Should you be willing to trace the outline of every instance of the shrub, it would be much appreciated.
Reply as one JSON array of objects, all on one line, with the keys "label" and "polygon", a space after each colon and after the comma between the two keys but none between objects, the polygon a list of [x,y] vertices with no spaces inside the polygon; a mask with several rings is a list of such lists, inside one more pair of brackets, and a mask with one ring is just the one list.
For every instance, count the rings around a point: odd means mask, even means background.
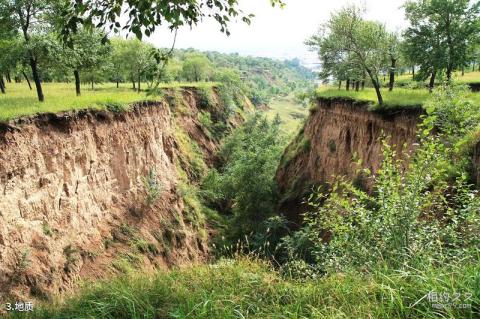
[{"label": "shrub", "polygon": [[208,109],[209,107],[214,105],[213,91],[211,86],[203,85],[199,85],[197,91],[199,98],[199,107],[204,109]]},{"label": "shrub", "polygon": [[354,187],[351,182],[339,179],[327,195],[320,192],[314,193],[308,200],[311,210],[306,215],[306,222],[315,240],[317,261],[330,270],[352,268],[372,269],[381,262],[393,267],[414,266],[420,263],[434,260],[441,262],[454,258],[461,259],[471,255],[465,253],[479,244],[480,198],[465,183],[465,175],[460,176],[454,184],[449,184],[447,178],[451,150],[442,144],[438,138],[424,135],[420,146],[410,160],[407,171],[387,142],[384,143],[384,160],[380,169],[373,178],[374,184],[374,194],[369,194]]},{"label": "shrub", "polygon": [[198,119],[201,125],[201,126],[205,131],[209,137],[212,137],[212,133],[214,132],[214,128],[210,112],[200,111],[198,114]]},{"label": "shrub", "polygon": [[233,214],[231,234],[234,238],[238,238],[260,227],[262,222],[274,212],[277,193],[276,184],[274,180],[275,173],[278,166],[283,148],[284,141],[277,124],[270,123],[257,113],[225,139],[220,151],[220,156],[225,165],[218,170],[210,172],[204,180],[202,189],[206,195],[214,195],[207,199],[215,205],[230,207]]},{"label": "shrub", "polygon": [[114,102],[109,102],[105,104],[106,109],[111,112],[116,113],[121,113],[126,111],[127,109],[128,111],[128,106],[120,103]]},{"label": "shrub", "polygon": [[145,200],[147,205],[150,206],[156,203],[156,202],[160,196],[163,190],[163,188],[160,182],[158,181],[157,176],[155,169],[150,169],[147,175],[143,178],[143,182],[146,194],[146,196]]}]

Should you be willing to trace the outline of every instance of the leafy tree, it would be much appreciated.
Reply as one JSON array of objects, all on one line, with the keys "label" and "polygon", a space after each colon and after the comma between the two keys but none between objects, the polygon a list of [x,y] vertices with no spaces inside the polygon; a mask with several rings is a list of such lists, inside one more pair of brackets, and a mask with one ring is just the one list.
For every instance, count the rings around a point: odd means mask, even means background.
[{"label": "leafy tree", "polygon": [[110,58],[111,46],[107,44],[102,44],[101,41],[105,34],[97,30],[92,30],[80,29],[72,38],[71,47],[66,47],[63,56],[66,65],[73,70],[77,97],[81,94],[81,81],[80,74],[82,71],[91,72],[102,68],[105,64],[108,58]]},{"label": "leafy tree", "polygon": [[[76,31],[79,23],[86,25],[94,25],[98,27],[105,27],[117,33],[121,30],[133,32],[140,40],[144,34],[148,37],[154,32],[157,26],[166,25],[172,30],[184,25],[193,26],[206,17],[213,17],[219,24],[223,33],[229,34],[228,25],[232,17],[240,17],[245,23],[250,23],[252,15],[243,13],[238,7],[238,0],[177,0],[171,1],[159,0],[112,0],[105,1],[74,2],[74,6],[65,6],[63,14],[66,19],[63,34],[67,38]],[[282,0],[269,0],[273,6],[278,5],[283,6]],[[120,20],[121,15],[128,16],[128,21]]]},{"label": "leafy tree", "polygon": [[6,75],[7,82],[11,82],[11,71],[14,70],[19,62],[20,58],[18,41],[14,38],[12,39],[0,39],[0,91],[5,94],[5,84],[3,79],[3,75]]},{"label": "leafy tree", "polygon": [[447,80],[451,79],[452,73],[455,69],[466,64],[468,57],[468,49],[471,44],[477,41],[480,30],[480,2],[465,0],[418,0],[406,2],[405,7],[406,14],[411,26],[405,31],[405,38],[410,47],[409,54],[423,69],[424,73],[432,73],[431,84],[432,88],[436,73],[445,69]]},{"label": "leafy tree", "polygon": [[124,78],[130,80],[134,89],[141,90],[141,78],[147,75],[152,76],[153,71],[155,68],[156,62],[153,56],[154,49],[152,45],[143,42],[137,39],[132,39],[124,40],[117,38],[112,40],[113,48],[113,54],[112,58],[113,64],[114,74],[119,77],[121,72]]},{"label": "leafy tree", "polygon": [[271,123],[257,113],[240,128],[227,137],[220,153],[225,165],[219,172],[212,170],[206,178],[203,184],[203,189],[209,200],[218,205],[226,206],[233,210],[232,228],[229,234],[234,240],[260,228],[262,221],[266,220],[274,211],[277,192],[274,178],[284,146],[284,141],[280,133],[278,123]]},{"label": "leafy tree", "polygon": [[362,14],[361,10],[354,6],[349,6],[336,13],[332,14],[329,21],[323,26],[318,33],[305,42],[313,49],[318,51],[323,64],[329,65],[333,66],[337,60],[343,65],[352,63],[363,71],[367,73],[375,89],[379,105],[383,105],[383,99],[380,90],[380,82],[378,76],[380,71],[385,65],[389,35],[382,24],[370,21],[366,21],[362,18]]},{"label": "leafy tree", "polygon": [[166,82],[176,81],[180,81],[181,77],[182,69],[183,68],[182,63],[179,59],[175,58],[173,58],[168,60],[166,65],[163,71],[159,76],[159,80]]},{"label": "leafy tree", "polygon": [[42,88],[38,66],[38,58],[32,48],[32,33],[38,33],[44,26],[46,22],[44,18],[48,15],[48,12],[52,10],[53,1],[47,0],[4,0],[0,2],[0,20],[10,20],[10,32],[14,32],[15,30],[19,30],[23,36],[29,57],[28,58],[36,88],[38,98],[40,102],[44,102],[44,96]]},{"label": "leafy tree", "polygon": [[212,66],[210,61],[205,55],[197,53],[194,53],[186,55],[182,70],[184,78],[188,81],[193,81],[197,82],[206,80],[211,76],[212,70]]},{"label": "leafy tree", "polygon": [[145,43],[138,40],[132,40],[137,43],[138,47],[137,51],[134,57],[133,72],[136,76],[138,85],[137,86],[137,91],[140,92],[141,88],[141,81],[142,77],[148,74],[151,78],[153,75],[153,73],[156,67],[156,62],[153,56],[154,52],[153,46]]},{"label": "leafy tree", "polygon": [[395,74],[397,70],[398,64],[400,58],[401,48],[400,40],[399,40],[397,35],[395,34],[391,34],[388,40],[388,56],[391,62],[389,70],[389,91],[392,91],[394,87],[395,78]]}]

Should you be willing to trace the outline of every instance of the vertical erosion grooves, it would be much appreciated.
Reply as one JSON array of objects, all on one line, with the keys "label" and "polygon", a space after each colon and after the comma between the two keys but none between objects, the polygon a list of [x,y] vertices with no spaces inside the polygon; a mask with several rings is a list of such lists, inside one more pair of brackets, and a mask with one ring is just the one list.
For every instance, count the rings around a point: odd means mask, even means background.
[{"label": "vertical erosion grooves", "polygon": [[[179,188],[181,178],[177,162],[181,155],[174,134],[180,122],[172,113],[173,108],[164,102],[144,102],[134,106],[130,111],[119,113],[103,111],[83,111],[59,114],[49,114],[17,120],[0,126],[0,302],[11,296],[32,296],[40,299],[73,287],[79,278],[102,278],[109,274],[144,267],[148,269],[204,260],[208,252],[204,224],[187,215],[188,209]],[[182,128],[197,142],[207,155],[213,152],[217,146],[198,129],[198,121],[192,119]],[[195,94],[187,91],[184,101],[192,116],[197,112]],[[148,202],[149,195],[154,201]]]},{"label": "vertical erosion grooves", "polygon": [[333,181],[336,176],[344,176],[367,190],[371,190],[372,185],[360,172],[359,168],[366,168],[373,172],[377,171],[382,161],[382,138],[386,138],[400,156],[411,150],[416,140],[417,127],[422,110],[420,108],[392,110],[379,112],[368,111],[368,104],[353,100],[340,98],[326,99],[320,98],[312,109],[309,117],[303,128],[298,135],[287,148],[282,158],[276,177],[282,197],[280,205],[281,211],[294,221],[301,221],[300,214],[306,209],[302,203],[304,196],[310,192],[313,186],[326,186]]}]

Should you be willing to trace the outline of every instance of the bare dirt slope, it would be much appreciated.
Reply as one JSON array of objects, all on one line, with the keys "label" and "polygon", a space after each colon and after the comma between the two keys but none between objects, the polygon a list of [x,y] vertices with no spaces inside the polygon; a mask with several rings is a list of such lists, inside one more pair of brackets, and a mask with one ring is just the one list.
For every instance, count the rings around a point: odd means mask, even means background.
[{"label": "bare dirt slope", "polygon": [[[205,155],[204,159],[207,163],[218,145],[198,122],[198,93],[193,89],[185,89],[177,102],[182,104],[183,116],[174,110],[180,106],[162,102],[147,102],[136,105],[129,112],[83,111],[73,113],[43,115],[2,124],[0,128],[0,301],[8,294],[19,295],[31,295],[41,298],[69,289],[81,278],[95,278],[140,267],[152,268],[201,261],[207,254],[207,239],[205,223],[185,201],[185,190],[179,188],[189,182],[186,178],[189,169],[176,136],[180,129],[190,143],[197,145]],[[154,204],[147,204],[147,195],[153,191],[145,185],[146,178],[153,173],[161,191]],[[216,101],[212,112],[219,107]]]},{"label": "bare dirt slope", "polygon": [[382,137],[388,138],[389,143],[394,145],[398,153],[402,153],[404,144],[407,150],[411,149],[416,140],[416,131],[421,111],[417,109],[392,111],[381,113],[369,111],[364,103],[360,103],[347,99],[319,99],[300,133],[289,146],[286,150],[276,176],[283,198],[282,211],[289,214],[293,219],[298,220],[302,207],[301,203],[304,195],[310,190],[313,185],[324,185],[332,182],[336,176],[344,176],[361,184],[367,189],[372,188],[368,180],[363,180],[359,172],[358,158],[362,161],[361,168],[367,168],[374,172],[379,168],[382,160]]}]

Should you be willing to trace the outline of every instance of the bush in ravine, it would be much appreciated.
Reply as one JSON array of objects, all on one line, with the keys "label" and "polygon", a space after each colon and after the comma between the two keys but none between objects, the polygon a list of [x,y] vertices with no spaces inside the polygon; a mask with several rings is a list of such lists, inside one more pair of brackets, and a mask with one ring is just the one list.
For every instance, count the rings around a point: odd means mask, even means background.
[{"label": "bush in ravine", "polygon": [[373,178],[375,182],[374,194],[369,194],[354,187],[351,182],[340,180],[333,185],[328,196],[319,191],[310,196],[308,202],[311,208],[304,218],[311,232],[310,237],[314,237],[316,262],[320,264],[328,271],[338,270],[343,271],[349,268],[370,270],[382,264],[395,268],[399,268],[434,261],[438,263],[475,257],[478,253],[480,230],[480,198],[465,182],[465,175],[460,175],[452,185],[447,180],[449,163],[447,157],[450,151],[434,137],[425,137],[420,146],[410,160],[407,170],[403,169],[402,165],[391,148],[385,143],[384,160],[381,168]]},{"label": "bush in ravine", "polygon": [[271,123],[257,113],[243,125],[226,138],[220,152],[220,156],[225,165],[218,170],[212,170],[204,180],[202,188],[206,201],[215,206],[228,207],[233,214],[231,231],[229,235],[235,237],[247,234],[262,227],[262,222],[274,213],[277,191],[274,177],[282,153],[284,142],[277,123]]}]

